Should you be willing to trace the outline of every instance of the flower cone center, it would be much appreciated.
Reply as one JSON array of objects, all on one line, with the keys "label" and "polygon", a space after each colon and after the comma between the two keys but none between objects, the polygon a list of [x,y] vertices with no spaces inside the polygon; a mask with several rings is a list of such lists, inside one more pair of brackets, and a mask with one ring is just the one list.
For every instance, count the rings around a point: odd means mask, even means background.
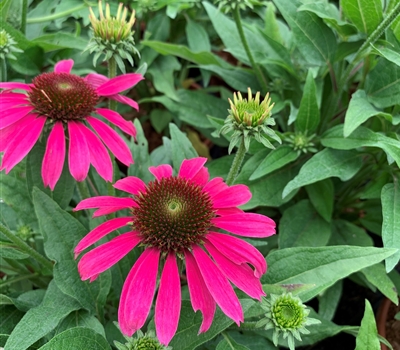
[{"label": "flower cone center", "polygon": [[293,303],[287,302],[281,302],[276,304],[273,309],[273,314],[274,312],[276,322],[278,326],[283,329],[294,329],[298,328],[302,325],[303,321],[303,308],[300,306]]},{"label": "flower cone center", "polygon": [[145,193],[142,193],[135,198],[139,208],[132,208],[133,220],[133,228],[141,233],[143,244],[155,247],[164,252],[168,252],[173,251],[182,253],[184,249],[190,248],[194,244],[200,243],[211,226],[211,220],[215,215],[210,197],[202,188],[194,183],[182,178],[171,178],[173,177],[150,182]]},{"label": "flower cone center", "polygon": [[90,115],[98,101],[99,97],[93,87],[86,82],[83,78],[66,73],[57,73],[54,72],[41,74],[32,80],[33,86],[30,92],[28,92],[29,98],[37,113],[56,120],[78,120],[86,117]]}]

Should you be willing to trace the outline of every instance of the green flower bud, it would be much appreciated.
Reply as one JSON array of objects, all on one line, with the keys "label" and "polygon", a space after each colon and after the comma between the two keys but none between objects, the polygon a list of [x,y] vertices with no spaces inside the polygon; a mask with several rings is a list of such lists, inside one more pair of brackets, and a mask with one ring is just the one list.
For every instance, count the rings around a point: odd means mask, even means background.
[{"label": "green flower bud", "polygon": [[96,16],[91,8],[89,8],[90,13],[89,18],[92,26],[93,36],[85,50],[89,50],[90,53],[96,52],[93,59],[93,64],[96,65],[98,58],[104,53],[104,61],[114,58],[120,69],[125,74],[125,67],[122,59],[127,59],[133,67],[133,59],[131,55],[133,53],[140,54],[134,45],[135,43],[133,37],[134,31],[132,31],[133,24],[135,23],[135,10],[132,13],[128,22],[127,19],[127,8],[120,2],[116,16],[112,17],[110,13],[110,7],[108,3],[106,4],[105,13],[103,11],[102,0],[99,0],[98,6],[99,14],[99,20]]},{"label": "green flower bud", "polygon": [[275,125],[275,120],[271,116],[271,111],[275,103],[271,103],[271,99],[268,93],[262,102],[260,102],[260,94],[258,91],[253,99],[251,88],[248,88],[248,99],[243,98],[240,92],[234,93],[233,102],[229,99],[230,106],[229,115],[219,133],[226,134],[233,130],[228,152],[230,153],[236,144],[240,142],[243,137],[246,150],[248,152],[251,138],[255,138],[258,142],[262,143],[265,147],[275,149],[267,137],[272,138],[281,144],[281,140],[279,137],[269,126]]},{"label": "green flower bud", "polygon": [[264,327],[265,330],[272,329],[273,331],[273,335],[272,339],[275,346],[278,346],[278,339],[281,333],[283,334],[283,339],[287,339],[290,350],[295,350],[295,344],[294,339],[301,341],[300,333],[305,334],[311,333],[304,327],[310,325],[322,323],[319,320],[307,317],[310,312],[298,297],[294,297],[291,293],[285,293],[281,295],[275,295],[271,294],[269,300],[265,298],[262,299],[261,306],[266,312],[265,317],[256,323],[256,327]]},{"label": "green flower bud", "polygon": [[284,140],[289,143],[292,148],[300,155],[302,153],[317,153],[317,148],[316,150],[315,145],[312,141],[315,136],[315,134],[308,136],[305,134],[301,132],[295,132],[297,133],[292,133],[286,136]]},{"label": "green flower bud", "polygon": [[13,52],[24,52],[15,46],[17,43],[13,39],[5,30],[1,30],[0,33],[0,58],[1,60],[10,59],[16,60],[17,59],[13,54]]},{"label": "green flower bud", "polygon": [[140,330],[137,330],[135,338],[125,337],[128,343],[122,344],[120,342],[114,341],[114,343],[118,350],[172,350],[172,347],[168,346],[168,347],[161,345],[155,335],[154,331],[151,330],[145,334]]},{"label": "green flower bud", "polygon": [[248,8],[253,9],[253,4],[260,5],[262,4],[258,1],[252,0],[216,0],[215,3],[218,4],[218,7],[222,12],[227,13],[234,10],[238,7],[240,8],[238,9],[245,10],[247,6]]}]

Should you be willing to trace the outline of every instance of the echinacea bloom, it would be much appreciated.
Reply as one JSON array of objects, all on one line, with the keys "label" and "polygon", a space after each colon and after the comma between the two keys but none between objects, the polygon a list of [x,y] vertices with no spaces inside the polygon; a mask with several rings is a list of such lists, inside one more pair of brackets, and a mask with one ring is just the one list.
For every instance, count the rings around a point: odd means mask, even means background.
[{"label": "echinacea bloom", "polygon": [[[131,99],[118,93],[130,88],[143,79],[142,75],[133,73],[121,75],[111,79],[98,74],[90,74],[83,78],[70,73],[74,63],[72,59],[59,61],[55,66],[54,72],[41,74],[34,78],[31,84],[15,82],[0,82],[0,89],[4,89],[0,94],[0,152],[4,152],[0,170],[6,169],[6,174],[29,153],[39,138],[43,130],[47,127],[51,130],[48,138],[41,171],[45,187],[49,186],[53,190],[62,172],[66,150],[66,138],[65,131],[67,131],[69,140],[68,161],[70,172],[77,181],[83,181],[87,175],[91,164],[106,181],[112,181],[113,167],[107,148],[113,153],[118,160],[127,165],[133,163],[131,152],[126,144],[116,131],[91,113],[95,112],[126,133],[134,137],[136,133],[133,123],[127,121],[116,112],[108,109],[95,107],[102,98],[112,99],[138,109],[138,104]],[[11,90],[22,90],[26,93],[14,92]]]},{"label": "echinacea bloom", "polygon": [[177,176],[172,176],[173,171],[170,165],[162,165],[148,168],[155,178],[146,185],[140,178],[130,176],[116,182],[114,187],[133,195],[125,198],[106,196],[93,197],[80,202],[75,210],[99,208],[93,213],[95,217],[126,209],[130,209],[130,215],[111,219],[98,226],[80,241],[75,250],[76,257],[84,250],[111,232],[127,225],[132,231],[120,235],[86,253],[77,264],[82,279],[93,281],[103,272],[115,264],[140,243],[145,248],[128,275],[123,287],[119,305],[118,320],[123,333],[130,336],[143,326],[149,313],[155,292],[160,260],[163,266],[155,308],[155,325],[158,338],[163,345],[168,345],[177,330],[181,303],[180,276],[176,258],[184,260],[186,264],[186,275],[192,306],[195,311],[200,310],[203,315],[203,321],[199,333],[207,331],[211,325],[217,304],[225,314],[239,325],[243,320],[243,310],[230,282],[253,298],[260,299],[264,294],[260,281],[267,268],[265,257],[250,244],[229,234],[217,232],[218,228],[244,237],[267,237],[275,233],[275,222],[264,215],[244,212],[237,207],[249,201],[251,193],[246,185],[227,186],[219,176],[209,181],[209,173],[205,165],[206,159],[199,157],[183,161]]}]

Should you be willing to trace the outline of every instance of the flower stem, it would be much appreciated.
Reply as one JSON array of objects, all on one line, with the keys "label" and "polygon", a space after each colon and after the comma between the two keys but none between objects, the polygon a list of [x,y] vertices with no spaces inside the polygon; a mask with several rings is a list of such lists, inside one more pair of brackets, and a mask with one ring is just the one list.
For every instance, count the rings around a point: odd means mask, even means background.
[{"label": "flower stem", "polygon": [[22,5],[21,22],[20,30],[24,35],[26,32],[27,14],[28,6],[28,0],[22,0]]},{"label": "flower stem", "polygon": [[232,185],[236,178],[239,172],[246,153],[246,151],[244,141],[244,137],[243,137],[234,159],[231,166],[229,173],[226,180],[226,184],[230,186],[231,185]]},{"label": "flower stem", "polygon": [[74,7],[62,12],[57,13],[47,16],[32,18],[30,18],[26,19],[26,23],[32,24],[33,23],[39,23],[46,22],[61,18],[83,9],[88,6],[85,1],[84,3],[78,6]]},{"label": "flower stem", "polygon": [[53,265],[51,261],[50,261],[38,252],[31,247],[21,239],[15,235],[10,231],[1,223],[0,224],[0,232],[2,233],[21,250],[21,251],[26,253],[35,259],[48,270],[52,271],[53,267]]},{"label": "flower stem", "polygon": [[256,76],[263,90],[264,95],[268,90],[266,77],[264,75],[260,67],[255,61],[252,54],[245,36],[243,28],[240,14],[240,10],[239,6],[236,6],[235,10],[233,12],[235,23],[243,46],[245,50],[251,65],[254,70],[255,70]]},{"label": "flower stem", "polygon": [[86,180],[79,182],[77,182],[78,190],[81,200],[82,200],[86,199],[90,197],[90,194],[89,189],[87,185]]},{"label": "flower stem", "polygon": [[[108,78],[111,79],[115,77],[116,77],[117,71],[117,66],[116,61],[114,57],[111,57],[108,61]],[[111,110],[116,111],[117,107],[117,101],[110,99],[108,101],[110,111]]]},{"label": "flower stem", "polygon": [[6,82],[7,80],[7,66],[6,59],[2,59],[1,61],[0,74],[0,82]]}]

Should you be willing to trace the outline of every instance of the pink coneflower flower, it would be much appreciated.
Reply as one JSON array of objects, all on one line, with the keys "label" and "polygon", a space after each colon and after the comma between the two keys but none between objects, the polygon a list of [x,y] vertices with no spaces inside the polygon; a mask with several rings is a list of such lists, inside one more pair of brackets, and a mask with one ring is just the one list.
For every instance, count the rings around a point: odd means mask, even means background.
[{"label": "pink coneflower flower", "polygon": [[209,180],[209,172],[204,166],[207,158],[194,158],[183,161],[177,177],[172,176],[173,171],[170,165],[162,165],[148,168],[156,179],[146,184],[138,177],[128,177],[116,182],[115,188],[130,193],[132,197],[123,198],[103,196],[86,199],[79,203],[75,210],[98,208],[94,216],[104,215],[123,209],[130,209],[130,215],[109,220],[94,229],[80,241],[75,250],[76,256],[109,233],[126,225],[130,227],[131,231],[120,235],[86,253],[78,263],[78,269],[82,279],[93,281],[102,273],[120,260],[140,243],[145,249],[129,273],[123,287],[119,307],[118,317],[121,331],[129,337],[143,326],[149,313],[155,291],[160,260],[164,262],[155,307],[155,321],[157,336],[162,344],[168,345],[177,330],[181,303],[180,274],[176,258],[185,260],[187,281],[192,305],[195,311],[200,310],[203,315],[203,321],[199,333],[207,331],[211,325],[217,304],[225,314],[239,325],[243,320],[243,310],[230,282],[253,298],[260,299],[264,294],[260,281],[267,268],[265,259],[259,251],[250,244],[229,234],[216,232],[218,228],[246,237],[267,237],[275,233],[275,222],[266,216],[254,213],[245,213],[237,207],[247,202],[252,196],[246,185],[227,186],[220,177]]},{"label": "pink coneflower flower", "polygon": [[[39,138],[45,126],[51,129],[48,139],[45,153],[42,164],[42,176],[45,187],[49,185],[52,191],[61,175],[66,153],[66,140],[65,131],[67,131],[69,140],[68,161],[70,172],[77,181],[83,181],[86,177],[91,163],[105,181],[112,181],[112,163],[105,144],[120,162],[127,165],[133,163],[131,152],[126,144],[116,131],[99,119],[91,114],[95,112],[128,134],[134,137],[136,133],[134,125],[126,120],[116,112],[105,108],[95,107],[103,97],[115,100],[126,104],[138,110],[138,104],[131,99],[118,94],[136,84],[144,78],[139,74],[126,74],[110,79],[98,74],[90,74],[83,78],[70,73],[75,61],[70,59],[58,62],[55,66],[54,72],[41,74],[33,79],[31,84],[12,82],[0,83],[0,89],[6,89],[0,93],[0,152],[4,152],[3,158],[0,170],[6,169],[6,174],[27,155]],[[26,93],[10,92],[16,90],[25,90]]]}]

